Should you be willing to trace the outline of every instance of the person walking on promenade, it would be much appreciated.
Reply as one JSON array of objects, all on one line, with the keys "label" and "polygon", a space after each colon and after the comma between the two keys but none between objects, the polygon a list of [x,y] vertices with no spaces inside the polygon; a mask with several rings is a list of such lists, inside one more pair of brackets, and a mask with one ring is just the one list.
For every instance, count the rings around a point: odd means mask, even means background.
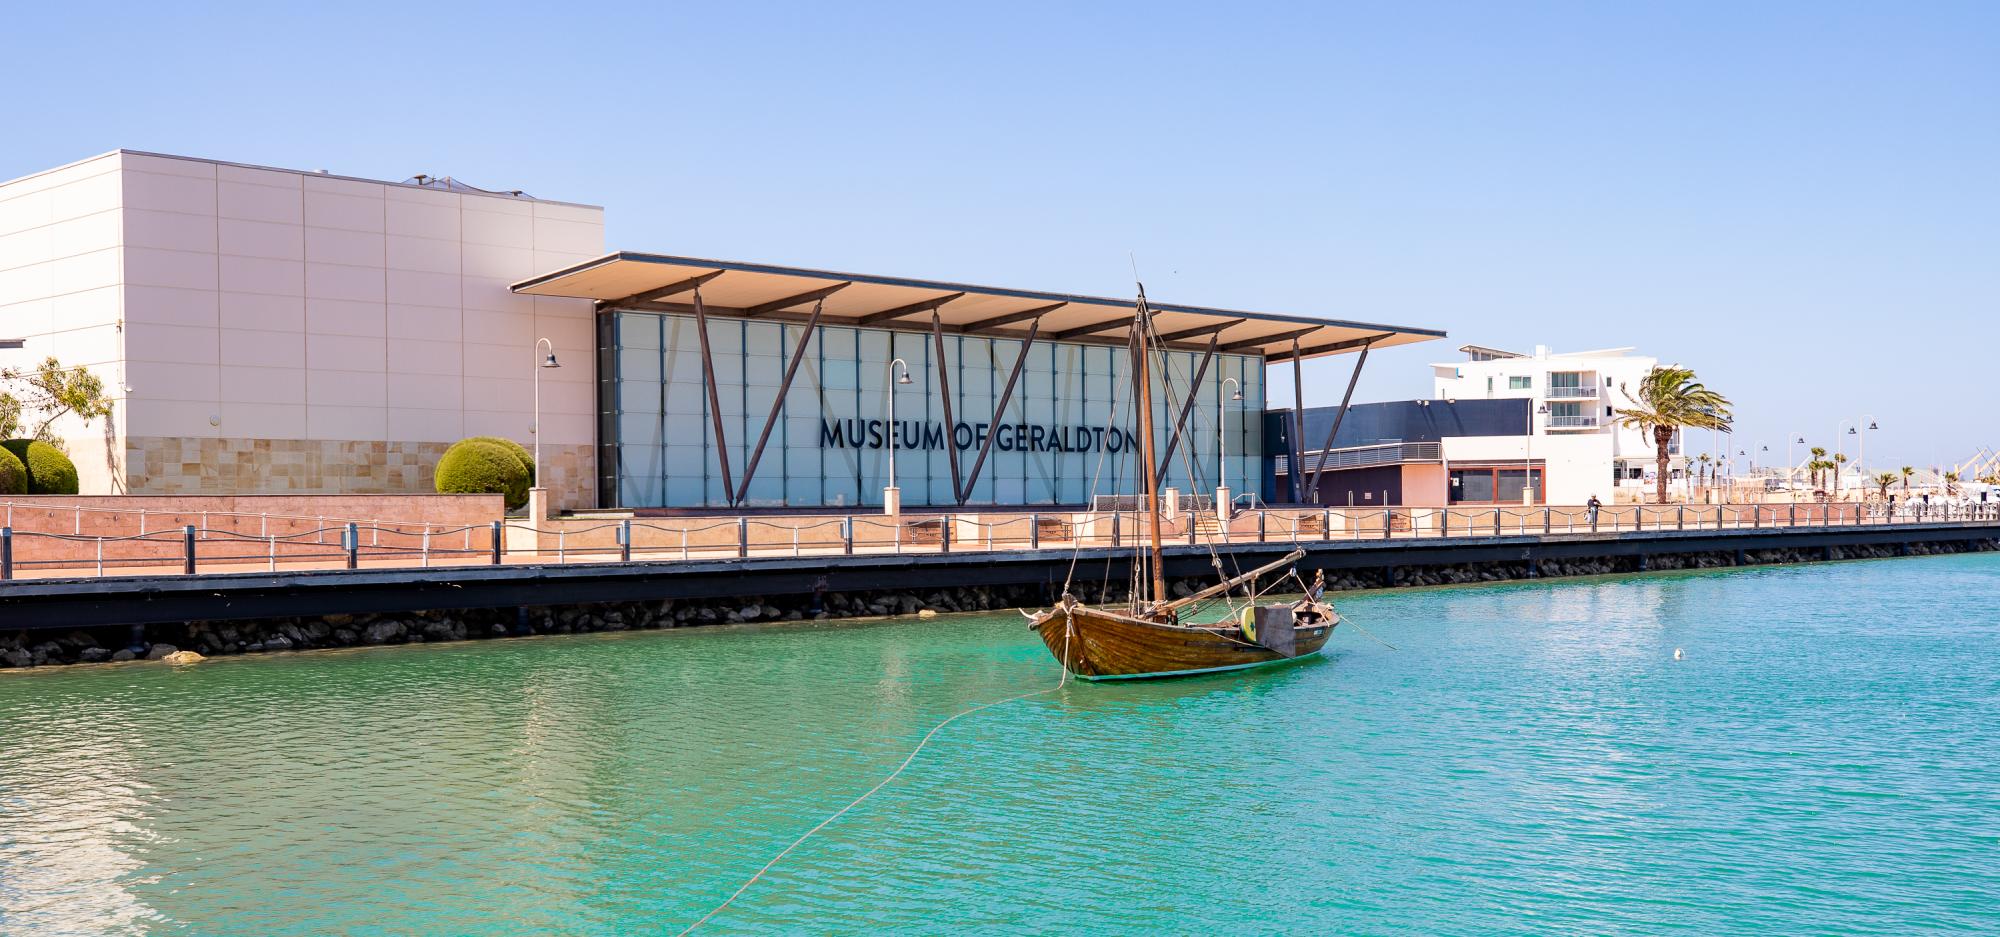
[{"label": "person walking on promenade", "polygon": [[1598,516],[1601,504],[1599,499],[1594,493],[1586,503],[1588,523],[1593,530],[1596,528],[1598,521]]}]

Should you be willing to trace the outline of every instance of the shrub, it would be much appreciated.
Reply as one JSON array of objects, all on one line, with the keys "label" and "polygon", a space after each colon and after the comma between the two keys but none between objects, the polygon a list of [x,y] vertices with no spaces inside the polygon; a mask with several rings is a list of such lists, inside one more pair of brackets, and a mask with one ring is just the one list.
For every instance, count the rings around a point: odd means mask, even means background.
[{"label": "shrub", "polygon": [[22,461],[9,450],[0,447],[0,495],[26,494],[28,490],[28,477],[26,467]]},{"label": "shrub", "polygon": [[25,468],[27,494],[42,494],[75,495],[80,490],[77,470],[72,461],[59,449],[45,442],[27,439],[14,439],[0,442],[0,446],[13,455]]},{"label": "shrub", "polygon": [[507,448],[493,442],[469,439],[454,444],[438,462],[435,472],[435,488],[440,493],[502,493],[507,509],[517,508],[527,503],[528,475],[525,464]]},{"label": "shrub", "polygon": [[537,475],[537,470],[531,450],[519,443],[509,438],[490,436],[468,437],[464,442],[487,442],[499,445],[507,449],[523,464],[528,476],[529,487],[534,487]]}]

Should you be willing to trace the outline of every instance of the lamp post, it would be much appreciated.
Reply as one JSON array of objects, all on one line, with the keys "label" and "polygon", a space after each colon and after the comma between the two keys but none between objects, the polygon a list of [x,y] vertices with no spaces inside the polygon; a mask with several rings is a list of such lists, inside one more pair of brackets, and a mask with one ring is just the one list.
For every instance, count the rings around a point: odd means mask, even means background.
[{"label": "lamp post", "polygon": [[[536,367],[534,373],[533,411],[532,415],[531,434],[534,438],[534,485],[530,492],[530,517],[536,520],[546,519],[546,489],[543,483],[546,474],[540,453],[539,403],[541,371],[560,367],[551,341],[544,337],[537,340],[535,352]],[[547,349],[546,357],[542,351],[545,345]]]},{"label": "lamp post", "polygon": [[1866,432],[1880,429],[1872,415],[1863,415],[1861,419],[1866,425],[1856,424],[1856,434],[1858,438],[1857,469],[1865,481],[1868,475],[1865,466],[1865,446]]},{"label": "lamp post", "polygon": [[[1216,501],[1215,508],[1219,519],[1226,522],[1230,519],[1233,507],[1231,493],[1227,485],[1226,422],[1228,407],[1227,402],[1218,402],[1219,483],[1215,493]],[[1228,401],[1241,402],[1244,398],[1237,378],[1224,378],[1223,384],[1233,389]],[[1290,468],[1296,473],[1297,465]]]},{"label": "lamp post", "polygon": [[1795,487],[1796,463],[1793,459],[1793,446],[1802,445],[1805,441],[1802,434],[1793,433],[1788,435],[1786,477],[1786,488],[1788,493]]},{"label": "lamp post", "polygon": [[896,430],[895,407],[895,386],[912,384],[907,363],[902,358],[896,358],[888,365],[888,373],[892,380],[888,393],[888,429],[889,443],[887,483],[883,491],[883,504],[884,514],[893,516],[900,514],[900,492],[895,479]]},{"label": "lamp post", "polygon": [[[1551,410],[1546,402],[1530,410],[1524,462],[1524,504],[1531,505],[1535,502],[1536,487],[1532,461],[1532,441],[1535,434],[1535,414],[1546,416]],[[1496,501],[1499,493],[1495,491]]]}]

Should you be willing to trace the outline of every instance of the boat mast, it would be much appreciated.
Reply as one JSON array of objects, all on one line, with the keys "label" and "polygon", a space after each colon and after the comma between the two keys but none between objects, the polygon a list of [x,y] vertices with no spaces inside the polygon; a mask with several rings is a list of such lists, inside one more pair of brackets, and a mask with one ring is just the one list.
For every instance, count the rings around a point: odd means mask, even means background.
[{"label": "boat mast", "polygon": [[1160,522],[1157,500],[1157,479],[1155,466],[1153,416],[1148,338],[1150,331],[1150,313],[1143,286],[1139,283],[1135,325],[1136,374],[1138,381],[1143,472],[1144,498],[1150,542],[1151,596],[1147,604],[1165,600],[1166,594],[1163,571]]}]

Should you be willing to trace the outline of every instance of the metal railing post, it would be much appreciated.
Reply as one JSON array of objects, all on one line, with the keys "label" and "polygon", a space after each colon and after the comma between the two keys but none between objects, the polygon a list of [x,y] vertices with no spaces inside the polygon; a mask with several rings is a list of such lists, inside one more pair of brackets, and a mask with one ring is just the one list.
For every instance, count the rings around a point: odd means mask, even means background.
[{"label": "metal railing post", "polygon": [[1322,526],[1323,526],[1322,537],[1323,542],[1332,540],[1331,533],[1331,520],[1332,516],[1331,507],[1322,509],[1323,513]]},{"label": "metal railing post", "polygon": [[1262,543],[1267,541],[1267,516],[1268,512],[1264,510],[1260,510],[1258,516],[1258,542]]},{"label": "metal railing post", "polygon": [[1384,539],[1390,539],[1392,535],[1393,523],[1393,509],[1385,507],[1383,510],[1383,531]]},{"label": "metal railing post", "polygon": [[196,527],[192,525],[184,525],[183,530],[184,564],[184,573],[189,575],[196,573]]},{"label": "metal railing post", "polygon": [[627,562],[631,561],[632,532],[631,519],[622,519],[617,532],[617,538],[620,549],[620,562]]},{"label": "metal railing post", "polygon": [[[352,521],[344,526],[342,533],[342,547],[346,554],[346,569],[358,569],[358,554],[359,548],[358,525]],[[192,571],[192,560],[190,560],[190,571]]]},{"label": "metal railing post", "polygon": [[737,520],[738,534],[738,557],[742,558],[748,556],[748,536],[747,517],[739,516]]},{"label": "metal railing post", "polygon": [[[1039,513],[1030,513],[1029,518],[1030,531],[1029,534],[1029,541],[1030,549],[1039,549],[1040,544],[1039,529]],[[1189,528],[1192,532],[1192,521]]]},{"label": "metal railing post", "polygon": [[1793,501],[1788,504],[1788,518],[1787,527],[1797,527],[1797,502]]},{"label": "metal railing post", "polygon": [[13,580],[13,530],[10,526],[0,527],[0,580]]},{"label": "metal railing post", "polygon": [[1543,531],[1545,535],[1552,533],[1552,508],[1546,504],[1544,507],[1544,520]]},{"label": "metal railing post", "polygon": [[852,555],[854,551],[854,531],[855,519],[852,515],[843,517],[842,530],[844,555]]},{"label": "metal railing post", "polygon": [[491,524],[491,565],[497,566],[502,564],[503,545],[503,522],[495,519]]},{"label": "metal railing post", "polygon": [[1502,533],[1502,529],[1503,517],[1501,508],[1496,507],[1493,512],[1493,534],[1497,536]]},{"label": "metal railing post", "polygon": [[950,553],[952,515],[941,515],[940,526],[940,553]]},{"label": "metal railing post", "polygon": [[1111,531],[1111,536],[1112,546],[1115,548],[1122,546],[1121,523],[1121,513],[1114,510],[1112,518]]},{"label": "metal railing post", "polygon": [[1685,530],[1685,522],[1686,504],[1681,504],[1676,506],[1676,530]]}]

